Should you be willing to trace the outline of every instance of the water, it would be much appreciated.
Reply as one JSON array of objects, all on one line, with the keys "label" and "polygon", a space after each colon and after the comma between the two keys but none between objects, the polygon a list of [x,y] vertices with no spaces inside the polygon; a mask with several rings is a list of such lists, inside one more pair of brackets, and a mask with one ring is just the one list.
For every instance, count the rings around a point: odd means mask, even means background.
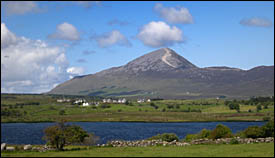
[{"label": "water", "polygon": [[[198,132],[204,128],[211,130],[215,128],[217,124],[222,124],[227,126],[231,129],[233,133],[243,130],[249,126],[261,126],[265,124],[265,122],[203,122],[181,123],[144,123],[110,122],[71,122],[70,124],[78,125],[88,132],[92,132],[96,135],[100,137],[100,141],[97,143],[105,143],[110,140],[136,140],[145,139],[158,134],[165,133],[175,133],[180,139],[184,138],[188,134],[193,134]],[[44,134],[43,129],[50,126],[54,125],[56,123],[1,123],[1,143],[16,144],[44,144],[46,143],[42,138]]]}]

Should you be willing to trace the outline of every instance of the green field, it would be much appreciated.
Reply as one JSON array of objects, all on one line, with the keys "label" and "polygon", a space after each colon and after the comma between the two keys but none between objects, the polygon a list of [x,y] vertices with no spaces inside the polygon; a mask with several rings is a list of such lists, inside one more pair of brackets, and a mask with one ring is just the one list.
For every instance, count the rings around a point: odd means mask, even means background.
[{"label": "green field", "polygon": [[[268,103],[267,107],[257,112],[257,105],[250,105],[240,104],[240,110],[239,114],[236,110],[230,110],[229,107],[224,104],[225,100],[208,99],[188,100],[160,100],[151,102],[137,103],[136,100],[130,100],[129,105],[121,104],[104,104],[111,107],[106,108],[102,108],[103,102],[98,107],[94,106],[84,107],[70,103],[58,103],[57,99],[63,96],[37,95],[33,95],[5,94],[1,94],[1,122],[54,122],[61,119],[65,119],[68,121],[125,121],[156,122],[181,122],[204,121],[261,121],[267,118],[274,118],[274,102]],[[87,101],[91,102],[95,100],[100,101],[102,99],[85,97]],[[60,113],[63,109],[65,113],[62,116]],[[37,103],[40,105],[33,105]]]},{"label": "green field", "polygon": [[181,147],[177,147],[173,146],[165,147],[159,146],[161,147],[91,147],[87,149],[86,147],[82,147],[82,149],[73,151],[67,150],[69,151],[57,151],[39,152],[29,151],[5,152],[1,152],[1,157],[111,157],[158,157],[274,157],[274,143],[262,143],[258,144],[239,144],[231,145],[227,144],[217,145],[196,145]]}]

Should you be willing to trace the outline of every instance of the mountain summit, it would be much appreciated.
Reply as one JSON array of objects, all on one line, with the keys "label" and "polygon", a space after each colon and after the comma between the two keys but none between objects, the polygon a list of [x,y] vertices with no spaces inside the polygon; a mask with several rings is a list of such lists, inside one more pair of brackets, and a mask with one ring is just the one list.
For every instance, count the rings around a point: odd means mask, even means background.
[{"label": "mountain summit", "polygon": [[197,68],[197,67],[181,56],[176,53],[172,50],[168,48],[164,48],[160,49],[144,55],[130,62],[124,67],[129,70],[137,71],[141,70],[142,71],[165,71],[173,69]]},{"label": "mountain summit", "polygon": [[144,55],[120,67],[114,67],[94,74],[76,77],[59,85],[49,92],[51,94],[60,94],[83,95],[110,97],[158,97],[170,99],[179,98],[193,98],[225,96],[235,98],[268,95],[274,95],[274,66],[263,66],[254,68],[246,71],[237,68],[221,67],[215,67],[199,68],[169,48],[162,48]]}]

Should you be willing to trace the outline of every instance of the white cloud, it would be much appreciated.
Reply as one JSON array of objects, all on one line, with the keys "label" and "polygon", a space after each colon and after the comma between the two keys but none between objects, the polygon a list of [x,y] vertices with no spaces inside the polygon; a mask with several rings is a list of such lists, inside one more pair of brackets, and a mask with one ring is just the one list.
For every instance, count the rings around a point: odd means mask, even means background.
[{"label": "white cloud", "polygon": [[74,76],[83,75],[84,71],[85,70],[81,67],[71,67],[67,69],[67,73],[70,74],[70,79],[74,77]]},{"label": "white cloud", "polygon": [[145,45],[152,47],[170,46],[176,43],[180,43],[183,42],[183,34],[181,30],[176,27],[175,26],[171,27],[164,22],[161,21],[157,22],[153,21],[148,24],[144,25],[140,31],[137,36],[144,44]]},{"label": "white cloud", "polygon": [[157,3],[154,8],[154,10],[158,13],[160,17],[164,18],[165,20],[171,23],[189,24],[193,23],[193,18],[188,9],[183,7],[179,7],[175,8],[171,7],[166,7],[168,8],[163,7],[163,5],[159,3]]},{"label": "white cloud", "polygon": [[130,47],[131,45],[131,44],[126,37],[117,30],[114,30],[108,33],[104,33],[106,34],[95,37],[95,39],[97,42],[98,46],[104,48],[104,47],[108,47],[116,44],[123,46]]},{"label": "white cloud", "polygon": [[17,40],[16,36],[11,32],[10,32],[4,23],[1,23],[1,49],[7,47],[8,45],[15,44]]},{"label": "white cloud", "polygon": [[[2,92],[16,93],[28,92],[26,93],[37,93],[46,92],[50,90],[55,86],[69,79],[69,76],[73,74],[66,72],[69,65],[68,61],[65,54],[65,49],[60,47],[54,46],[49,46],[46,42],[39,40],[33,40],[23,37],[18,37],[8,29],[4,23],[1,23],[1,46],[4,42],[6,46],[1,48],[1,88]],[[12,35],[16,42],[5,42],[10,38],[9,35]]]},{"label": "white cloud", "polygon": [[255,18],[244,19],[243,18],[240,22],[241,25],[248,26],[264,27],[271,27],[273,25],[272,21],[269,20],[264,18],[254,17]]},{"label": "white cloud", "polygon": [[73,41],[80,40],[80,35],[77,29],[73,25],[66,22],[63,23],[58,25],[57,26],[55,33],[52,34],[48,36],[49,38],[53,39],[66,40]]},{"label": "white cloud", "polygon": [[29,1],[6,1],[3,3],[5,12],[9,15],[15,14],[20,15],[31,12],[35,12],[40,10],[36,3],[37,2]]}]

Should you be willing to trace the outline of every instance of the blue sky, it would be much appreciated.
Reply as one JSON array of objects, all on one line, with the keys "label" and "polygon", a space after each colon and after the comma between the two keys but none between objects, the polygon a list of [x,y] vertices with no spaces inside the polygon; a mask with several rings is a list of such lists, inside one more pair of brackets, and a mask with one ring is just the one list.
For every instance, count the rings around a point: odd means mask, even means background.
[{"label": "blue sky", "polygon": [[[260,65],[274,65],[274,2],[208,2],[182,1],[168,2],[164,1],[144,2],[112,2],[30,2],[26,3],[12,2],[2,2],[1,15],[1,76],[1,90],[5,92],[44,92],[76,75],[91,74],[111,67],[123,65],[132,60],[147,53],[163,47],[169,47],[199,67],[220,66],[236,67],[247,70]],[[27,72],[34,72],[36,76],[29,75]],[[24,68],[26,73],[20,72],[20,68]],[[44,79],[50,80],[47,82],[40,83]]]}]

